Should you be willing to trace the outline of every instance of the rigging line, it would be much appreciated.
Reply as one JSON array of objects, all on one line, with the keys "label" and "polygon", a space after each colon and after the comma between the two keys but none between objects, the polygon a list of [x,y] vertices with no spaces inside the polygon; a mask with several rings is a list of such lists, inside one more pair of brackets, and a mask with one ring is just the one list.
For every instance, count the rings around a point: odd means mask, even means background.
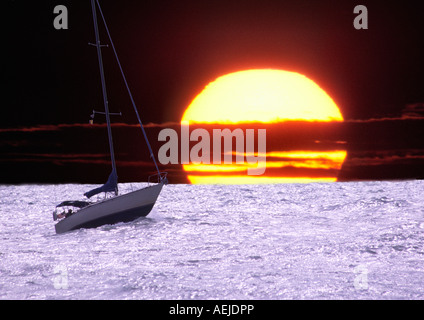
[{"label": "rigging line", "polygon": [[96,0],[99,10],[101,16],[107,33],[114,53],[116,59],[120,70],[129,95],[135,112],[142,131],[144,137],[150,153],[151,158],[152,158],[158,173],[159,179],[161,179],[162,180],[158,166],[154,155],[150,144],[148,139],[143,125],[141,120],[134,100],[127,81],[124,73],[119,59],[111,36],[104,16],[98,0]]}]

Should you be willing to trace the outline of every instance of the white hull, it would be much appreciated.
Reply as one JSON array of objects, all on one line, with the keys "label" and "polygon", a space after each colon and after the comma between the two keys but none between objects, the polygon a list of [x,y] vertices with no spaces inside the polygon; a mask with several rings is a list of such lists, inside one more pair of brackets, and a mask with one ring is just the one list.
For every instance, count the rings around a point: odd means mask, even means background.
[{"label": "white hull", "polygon": [[161,183],[138,190],[101,201],[83,208],[76,213],[62,220],[55,225],[56,233],[62,233],[81,228],[93,228],[107,224],[112,224],[120,222],[128,222],[148,215],[153,207],[163,186],[163,181]]}]

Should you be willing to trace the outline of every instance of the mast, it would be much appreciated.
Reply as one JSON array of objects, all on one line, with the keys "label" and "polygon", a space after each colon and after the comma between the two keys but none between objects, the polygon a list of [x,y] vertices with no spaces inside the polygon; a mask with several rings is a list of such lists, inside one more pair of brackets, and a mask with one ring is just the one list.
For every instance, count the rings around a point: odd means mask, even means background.
[{"label": "mast", "polygon": [[133,106],[135,112],[143,134],[145,140],[151,157],[153,161],[158,174],[158,177],[161,182],[164,178],[162,176],[160,171],[152,149],[148,139],[142,122],[139,115],[135,102],[130,89],[120,62],[111,36],[104,16],[99,2],[98,0],[95,0],[97,3],[99,11],[103,21],[104,25],[106,31],[112,48],[118,65],[121,72],[122,77],[126,87]]},{"label": "mast", "polygon": [[[97,50],[99,65],[101,80],[103,95],[104,105],[105,109],[105,113],[107,124],[108,135],[110,151],[112,167],[112,171],[111,175],[117,176],[117,175],[114,151],[112,136],[110,120],[110,116],[109,112],[107,95],[105,79],[104,73],[102,56],[100,39],[97,21],[97,16],[96,11],[95,0],[91,0],[92,11],[96,40],[95,47],[96,45]],[[118,193],[118,187],[116,183],[115,191],[115,195],[119,194]]]}]

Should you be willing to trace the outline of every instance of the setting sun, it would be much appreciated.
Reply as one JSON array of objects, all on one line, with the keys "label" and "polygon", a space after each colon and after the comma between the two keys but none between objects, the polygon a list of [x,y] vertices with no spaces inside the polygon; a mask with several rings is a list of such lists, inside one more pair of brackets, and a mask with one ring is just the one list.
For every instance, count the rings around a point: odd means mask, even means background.
[{"label": "setting sun", "polygon": [[208,84],[204,90],[194,99],[184,113],[182,121],[193,123],[244,123],[253,122],[272,123],[290,120],[315,121],[343,121],[343,117],[334,101],[314,82],[305,76],[298,73],[271,69],[241,71],[225,75]]},{"label": "setting sun", "polygon": [[[260,126],[265,129],[278,128],[284,129],[284,123],[292,122],[307,123],[317,123],[342,122],[343,118],[337,105],[329,95],[313,81],[305,76],[298,73],[281,70],[265,69],[255,69],[236,72],[222,76],[207,85],[201,93],[197,95],[185,111],[181,123],[187,125],[191,124],[204,126],[210,129],[216,125],[247,128],[251,125]],[[270,150],[262,155],[267,160],[257,164],[243,163],[227,163],[223,164],[209,163],[196,163],[182,164],[187,177],[192,184],[245,184],[331,182],[337,181],[337,173],[341,168],[347,154],[345,150],[335,149],[316,150],[316,145],[310,150],[293,148],[287,151],[283,136],[274,137],[284,148],[277,150]],[[263,167],[264,174],[254,176],[247,173],[254,167],[258,168]],[[243,153],[247,157],[249,152]]]}]

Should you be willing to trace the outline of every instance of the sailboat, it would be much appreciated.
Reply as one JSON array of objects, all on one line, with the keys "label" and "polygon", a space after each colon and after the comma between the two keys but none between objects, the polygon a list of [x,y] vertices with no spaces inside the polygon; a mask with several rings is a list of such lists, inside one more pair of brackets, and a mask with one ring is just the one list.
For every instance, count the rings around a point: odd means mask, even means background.
[{"label": "sailboat", "polygon": [[[159,170],[158,166],[135,104],[112,40],[102,11],[98,0],[91,0],[91,3],[96,41],[94,45],[97,49],[98,58],[102,88],[104,106],[109,142],[112,170],[106,183],[99,187],[89,191],[84,194],[88,200],[72,200],[64,201],[57,205],[53,214],[53,220],[60,220],[55,225],[55,229],[58,234],[82,228],[95,228],[107,224],[115,224],[121,222],[129,222],[148,215],[152,209],[164,185],[167,184],[167,173]],[[156,167],[157,173],[149,177],[148,182],[148,186],[140,189],[123,194],[119,194],[118,185],[118,179],[113,144],[110,118],[103,65],[102,55],[100,38],[97,17],[97,7],[100,13],[114,53],[139,123],[151,157]],[[89,201],[90,197],[105,192],[105,198],[96,202]],[[106,197],[106,195],[112,193],[112,197]],[[62,214],[57,212],[62,210]]]}]

